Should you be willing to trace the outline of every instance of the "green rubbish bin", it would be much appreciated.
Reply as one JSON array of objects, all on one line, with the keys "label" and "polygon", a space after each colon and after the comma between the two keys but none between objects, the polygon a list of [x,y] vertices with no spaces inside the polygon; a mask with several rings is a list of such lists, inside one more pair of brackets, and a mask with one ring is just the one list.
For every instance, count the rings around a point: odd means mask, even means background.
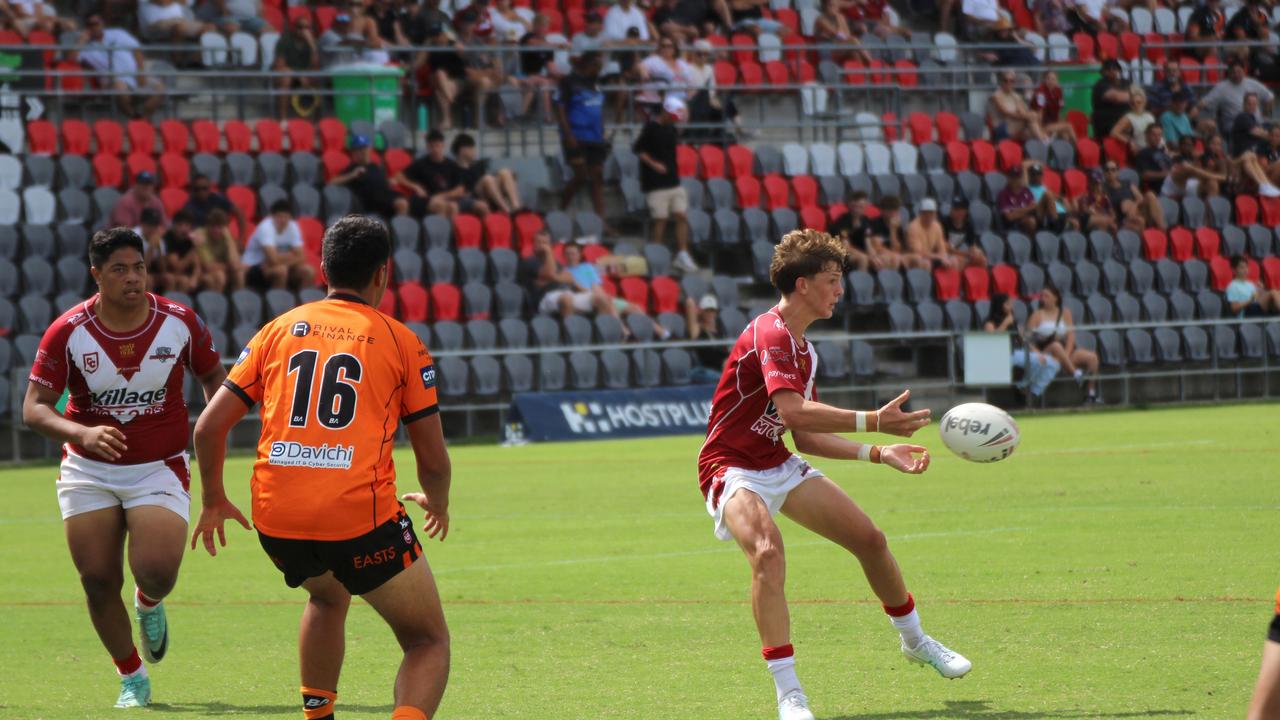
[{"label": "green rubbish bin", "polygon": [[1060,84],[1063,89],[1063,120],[1067,111],[1077,110],[1091,117],[1092,111],[1092,89],[1101,77],[1100,71],[1095,67],[1087,67],[1078,69],[1062,67],[1057,69]]},{"label": "green rubbish bin", "polygon": [[330,71],[334,92],[335,115],[348,125],[357,120],[369,121],[376,125],[386,120],[399,119],[400,81],[404,70],[395,67],[365,64],[352,64],[333,67]]}]

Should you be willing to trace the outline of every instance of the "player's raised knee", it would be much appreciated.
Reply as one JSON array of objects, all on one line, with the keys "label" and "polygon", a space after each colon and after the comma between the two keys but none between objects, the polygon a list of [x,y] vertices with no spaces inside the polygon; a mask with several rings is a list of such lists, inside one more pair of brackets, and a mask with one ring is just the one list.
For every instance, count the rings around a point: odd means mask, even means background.
[{"label": "player's raised knee", "polygon": [[176,569],[154,567],[156,568],[138,568],[133,568],[134,580],[138,587],[149,597],[158,599],[166,596],[172,591],[177,579]]}]

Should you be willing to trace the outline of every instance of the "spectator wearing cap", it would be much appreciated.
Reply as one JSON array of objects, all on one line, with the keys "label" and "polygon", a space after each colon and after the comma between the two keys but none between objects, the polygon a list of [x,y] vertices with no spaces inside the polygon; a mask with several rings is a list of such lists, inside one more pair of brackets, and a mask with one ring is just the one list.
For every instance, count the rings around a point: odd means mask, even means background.
[{"label": "spectator wearing cap", "polygon": [[193,223],[191,215],[180,209],[174,216],[172,225],[164,235],[165,256],[164,261],[165,272],[167,276],[167,290],[192,294],[200,289],[200,281],[203,275],[201,261],[192,238]]},{"label": "spectator wearing cap", "polygon": [[998,193],[996,201],[997,209],[1007,229],[1016,230],[1028,235],[1034,235],[1040,224],[1041,205],[1037,203],[1033,194],[1026,184],[1023,167],[1010,167],[1006,174],[1007,178],[1006,186]]},{"label": "spectator wearing cap", "polygon": [[1092,88],[1092,125],[1094,138],[1107,138],[1115,126],[1130,108],[1130,84],[1121,77],[1121,66],[1116,60],[1110,59],[1103,63],[1100,78]]},{"label": "spectator wearing cap", "polygon": [[1109,136],[1127,144],[1131,153],[1135,155],[1146,146],[1146,128],[1157,122],[1153,114],[1147,110],[1147,100],[1145,92],[1139,87],[1135,85],[1130,91],[1130,110],[1115,124]]},{"label": "spectator wearing cap", "polygon": [[668,98],[660,111],[644,125],[632,148],[640,162],[640,180],[652,222],[652,242],[663,245],[668,218],[674,223],[676,251],[673,266],[682,273],[694,273],[699,269],[690,252],[688,219],[688,196],[679,179],[676,164],[676,148],[679,143],[679,132],[676,124],[686,117],[686,106],[677,98]]},{"label": "spectator wearing cap", "polygon": [[1101,173],[1096,168],[1087,174],[1087,190],[1075,201],[1077,222],[1081,228],[1088,231],[1099,230],[1114,233],[1118,230],[1117,215],[1105,190]]},{"label": "spectator wearing cap", "polygon": [[403,22],[407,39],[414,45],[424,45],[431,41],[448,36],[451,24],[451,17],[440,8],[441,0],[423,0],[417,7],[416,11],[409,15]]},{"label": "spectator wearing cap", "polygon": [[246,269],[246,285],[260,290],[289,287],[295,290],[313,285],[315,277],[314,270],[308,263],[303,252],[304,242],[299,226],[293,217],[292,207],[287,200],[279,200],[270,206],[270,214],[259,223],[246,245],[242,262]]},{"label": "spectator wearing cap", "polygon": [[961,268],[966,264],[967,256],[957,251],[946,239],[942,224],[938,220],[938,204],[933,198],[926,198],[920,202],[917,217],[910,222],[906,229],[906,245],[910,254],[925,259],[932,267]]},{"label": "spectator wearing cap", "polygon": [[161,292],[170,289],[165,263],[164,233],[166,229],[162,213],[151,207],[146,207],[141,211],[138,224],[131,229],[144,241],[144,256],[152,291]]},{"label": "spectator wearing cap", "polygon": [[1177,60],[1170,60],[1165,62],[1158,80],[1146,89],[1150,107],[1154,113],[1171,108],[1176,95],[1183,95],[1188,103],[1189,115],[1195,116],[1195,92],[1185,82],[1181,73],[1181,66]]},{"label": "spectator wearing cap", "polygon": [[158,212],[163,222],[167,227],[164,205],[155,192],[155,176],[146,170],[136,174],[133,186],[120,197],[109,216],[110,225],[114,227],[134,227],[140,224],[142,210],[152,208]]},{"label": "spectator wearing cap", "polygon": [[840,238],[844,244],[848,263],[856,269],[864,272],[882,269],[883,265],[880,261],[873,262],[868,236],[871,230],[871,223],[866,214],[868,203],[867,193],[859,190],[851,195],[848,204],[848,212],[842,214],[828,225],[828,232],[834,237]]},{"label": "spectator wearing cap", "polygon": [[1184,138],[1195,138],[1196,134],[1188,111],[1189,105],[1189,93],[1184,91],[1176,91],[1170,97],[1169,107],[1160,115],[1160,123],[1164,136],[1168,142],[1177,143]]},{"label": "spectator wearing cap", "polygon": [[196,19],[189,0],[142,0],[137,4],[138,24],[144,38],[154,41],[170,41],[176,43],[181,43],[199,38],[202,33],[215,31],[216,26]]},{"label": "spectator wearing cap", "polygon": [[331,180],[332,184],[345,185],[360,202],[364,209],[386,218],[396,215],[410,214],[419,218],[427,212],[426,198],[415,195],[407,199],[394,191],[383,168],[372,160],[370,153],[371,141],[366,135],[355,135],[349,141],[349,164],[343,172]]},{"label": "spectator wearing cap", "polygon": [[515,174],[509,168],[501,168],[492,173],[488,172],[488,161],[477,159],[477,147],[474,138],[466,133],[460,133],[455,138],[451,147],[453,159],[459,169],[463,186],[470,195],[487,203],[489,209],[506,214],[516,212],[523,207]]},{"label": "spectator wearing cap", "polygon": [[872,265],[878,269],[906,270],[912,268],[928,269],[930,265],[927,259],[910,252],[905,239],[902,218],[901,201],[898,197],[890,195],[881,198],[879,207],[880,215],[871,223],[868,233],[868,247]]},{"label": "spectator wearing cap", "polygon": [[1117,222],[1127,229],[1140,233],[1148,227],[1164,230],[1165,226],[1162,209],[1155,193],[1128,182],[1121,178],[1119,173],[1120,167],[1114,160],[1108,159],[1103,166],[1102,187],[1116,216]]},{"label": "spectator wearing cap", "polygon": [[962,265],[986,266],[988,262],[980,243],[978,235],[969,214],[969,206],[962,196],[957,196],[952,201],[947,213],[940,221],[944,235],[952,253],[959,257]]},{"label": "spectator wearing cap", "polygon": [[416,159],[393,177],[392,182],[410,189],[420,203],[425,203],[427,212],[451,219],[461,212],[483,216],[488,214],[489,208],[487,204],[470,195],[464,184],[463,172],[453,160],[446,156],[444,136],[439,130],[431,130],[427,138],[427,152]]},{"label": "spectator wearing cap", "polygon": [[1270,116],[1275,97],[1267,87],[1257,80],[1246,76],[1245,67],[1238,58],[1233,57],[1228,60],[1228,76],[1215,85],[1200,101],[1198,107],[1207,117],[1216,121],[1217,127],[1228,133],[1233,126],[1235,118],[1243,109],[1245,96],[1251,92],[1257,95],[1266,115]]},{"label": "spectator wearing cap", "polygon": [[1026,174],[1026,185],[1040,208],[1040,227],[1058,233],[1068,228],[1078,229],[1074,216],[1075,208],[1072,200],[1051,190],[1044,185],[1044,168],[1037,160],[1026,160],[1023,164]]},{"label": "spectator wearing cap", "polygon": [[597,80],[601,69],[602,59],[599,53],[590,52],[578,57],[574,72],[562,80],[557,90],[556,99],[560,137],[565,159],[574,174],[563,190],[560,207],[567,210],[580,189],[588,187],[594,212],[604,219],[603,180],[603,166],[610,150],[604,136],[603,117],[604,96],[598,85]]},{"label": "spectator wearing cap", "polygon": [[[713,294],[705,294],[700,299],[686,298],[685,311],[689,339],[697,341],[722,340],[726,339],[726,333],[720,321],[718,300]],[[691,371],[691,383],[696,384],[713,384],[718,383],[729,355],[728,345],[708,345],[692,348],[696,364]]]},{"label": "spectator wearing cap", "polygon": [[273,72],[277,74],[276,87],[279,93],[276,97],[276,111],[279,119],[286,119],[291,105],[298,115],[309,116],[318,106],[318,97],[311,94],[288,94],[292,88],[311,89],[316,86],[316,78],[294,74],[315,72],[321,68],[321,56],[317,40],[312,28],[312,21],[309,15],[300,15],[292,21],[278,40],[272,66]]},{"label": "spectator wearing cap", "polygon": [[1012,70],[1004,70],[1000,73],[998,89],[988,99],[988,117],[993,130],[993,141],[1007,138],[1022,142],[1031,139],[1044,140],[1048,137],[1040,125],[1040,114],[1030,108],[1016,88],[1017,76]]},{"label": "spectator wearing cap", "polygon": [[190,213],[194,226],[201,227],[206,225],[210,212],[214,210],[220,210],[235,219],[238,228],[245,229],[249,228],[249,223],[242,210],[228,199],[225,195],[213,189],[211,180],[204,175],[198,174],[192,178],[188,200],[182,208]]},{"label": "spectator wearing cap", "polygon": [[97,74],[93,81],[97,87],[109,89],[117,94],[116,99],[123,113],[134,118],[149,116],[158,108],[163,99],[164,86],[158,79],[147,77],[143,72],[145,65],[139,41],[127,31],[118,27],[106,28],[103,16],[96,12],[86,19],[85,30],[79,40],[79,49],[71,54],[71,58]]},{"label": "spectator wearing cap", "polygon": [[221,209],[213,209],[208,213],[205,223],[192,232],[191,236],[200,259],[202,273],[200,283],[203,288],[219,293],[242,288],[244,283],[244,269],[241,263],[239,244],[230,231],[228,214]]}]

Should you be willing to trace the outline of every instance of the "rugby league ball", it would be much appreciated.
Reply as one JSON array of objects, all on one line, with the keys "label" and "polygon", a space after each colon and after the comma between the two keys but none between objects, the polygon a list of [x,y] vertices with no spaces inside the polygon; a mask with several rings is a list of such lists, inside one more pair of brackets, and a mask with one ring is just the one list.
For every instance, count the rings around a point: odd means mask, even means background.
[{"label": "rugby league ball", "polygon": [[1018,426],[1009,414],[1000,408],[984,403],[966,403],[954,407],[943,416],[940,423],[940,434],[945,445],[955,454],[966,460],[984,463],[995,462],[1009,457],[1019,444],[1020,436]]}]

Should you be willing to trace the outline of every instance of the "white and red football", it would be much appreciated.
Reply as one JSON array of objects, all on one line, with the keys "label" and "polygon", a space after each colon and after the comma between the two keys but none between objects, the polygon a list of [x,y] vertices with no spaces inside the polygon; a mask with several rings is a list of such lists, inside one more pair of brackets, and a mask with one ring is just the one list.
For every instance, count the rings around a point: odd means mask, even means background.
[{"label": "white and red football", "polygon": [[999,461],[1010,456],[1019,444],[1020,434],[1017,424],[1007,412],[990,404],[980,403],[967,403],[956,406],[943,415],[940,424],[941,438],[948,448],[958,456],[969,461],[986,463]]}]

